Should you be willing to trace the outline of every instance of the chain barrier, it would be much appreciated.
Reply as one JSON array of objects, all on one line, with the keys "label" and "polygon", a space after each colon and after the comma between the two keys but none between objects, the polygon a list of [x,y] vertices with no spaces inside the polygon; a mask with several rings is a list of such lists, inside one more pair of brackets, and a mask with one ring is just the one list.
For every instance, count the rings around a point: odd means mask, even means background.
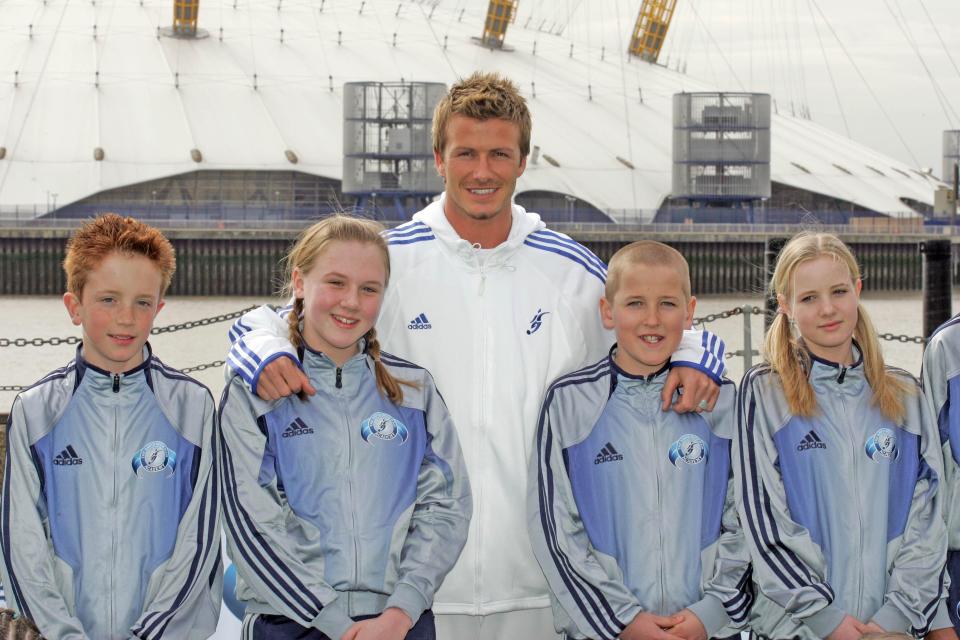
[{"label": "chain barrier", "polygon": [[217,368],[221,367],[225,364],[225,360],[218,360],[212,362],[198,365],[191,367],[189,367],[179,370],[184,373],[188,373],[205,370],[211,368]]},{"label": "chain barrier", "polygon": [[[693,319],[693,325],[701,325],[743,314],[743,307],[737,307],[731,309]],[[879,339],[893,342],[921,344],[922,345],[926,343],[926,339],[921,336],[910,336],[902,334],[882,333],[877,335]],[[763,308],[753,306],[751,309],[751,315],[762,315],[766,313]],[[743,352],[738,351],[726,354],[727,358],[738,356],[742,356]],[[758,353],[754,350],[754,354]]]},{"label": "chain barrier", "polygon": [[[224,359],[180,369],[179,370],[181,373],[189,373],[209,369],[222,367],[225,363]],[[0,392],[20,392],[29,388],[29,385],[0,385]]]},{"label": "chain barrier", "polygon": [[[150,331],[153,335],[178,331],[232,320],[257,307],[252,306],[231,313],[155,328]],[[12,346],[16,347],[70,344],[77,344],[81,339],[77,337],[25,339],[27,338],[10,339],[0,338],[0,347]],[[702,325],[744,314],[744,307],[736,307],[731,309],[693,319],[693,325]],[[883,333],[878,335],[878,339],[903,343],[925,344],[926,340],[922,337]],[[225,360],[215,361],[181,369],[182,373],[191,373],[224,366]],[[0,392],[20,392],[30,387],[19,385],[0,385]],[[723,356],[727,359],[746,356],[745,350],[729,351]],[[766,312],[762,307],[751,306],[750,311],[751,315],[762,315]],[[754,349],[751,354],[758,357],[759,352]]]},{"label": "chain barrier", "polygon": [[[151,335],[156,335],[190,329],[219,323],[235,319],[258,307],[254,305],[249,307],[230,313],[159,327],[155,327],[150,331]],[[18,338],[14,339],[0,338],[0,347],[22,347],[31,346],[36,347],[48,345],[54,346],[78,344],[82,339],[77,336],[70,337],[34,338]]]}]

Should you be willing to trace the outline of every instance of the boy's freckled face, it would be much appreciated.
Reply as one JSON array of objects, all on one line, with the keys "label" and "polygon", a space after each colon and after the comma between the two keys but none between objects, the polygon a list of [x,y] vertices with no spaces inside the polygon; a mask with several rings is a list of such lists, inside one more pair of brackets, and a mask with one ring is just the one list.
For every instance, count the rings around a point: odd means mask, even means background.
[{"label": "boy's freckled face", "polygon": [[600,303],[602,320],[605,328],[615,330],[618,347],[615,361],[620,368],[632,375],[648,375],[657,371],[664,365],[679,345],[684,331],[691,326],[696,300],[692,296],[688,301],[684,294],[682,277],[678,270],[668,265],[656,265],[634,264],[624,268],[612,302],[603,297]]},{"label": "boy's freckled face", "polygon": [[64,294],[64,302],[73,323],[83,327],[83,356],[91,365],[115,373],[121,373],[139,365],[143,360],[142,349],[149,336],[155,318],[164,303],[160,298],[162,275],[155,263],[143,255],[124,255],[116,252],[110,254],[94,269],[88,273],[86,283],[79,298],[72,293]]}]

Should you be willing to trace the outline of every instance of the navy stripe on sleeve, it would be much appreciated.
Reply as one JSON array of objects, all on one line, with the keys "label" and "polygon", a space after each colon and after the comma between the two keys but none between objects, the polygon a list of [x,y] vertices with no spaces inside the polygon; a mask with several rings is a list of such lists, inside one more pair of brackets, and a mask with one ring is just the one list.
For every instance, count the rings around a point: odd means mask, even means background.
[{"label": "navy stripe on sleeve", "polygon": [[541,229],[529,235],[550,244],[567,248],[579,255],[596,268],[606,276],[607,272],[607,266],[590,250],[568,236],[548,229]]},{"label": "navy stripe on sleeve", "polygon": [[553,433],[547,423],[547,410],[557,389],[577,383],[594,382],[610,374],[609,362],[606,358],[599,363],[559,379],[549,390],[539,417],[537,440],[538,470],[538,488],[541,522],[549,550],[559,574],[584,617],[604,640],[614,640],[627,625],[620,621],[600,590],[576,571],[565,553],[561,548],[557,536],[557,527],[552,506],[555,500],[553,470],[549,463],[553,446]]},{"label": "navy stripe on sleeve", "polygon": [[7,444],[6,459],[6,472],[3,479],[3,488],[2,521],[0,521],[0,528],[2,528],[3,552],[3,558],[11,584],[7,585],[10,589],[17,608],[27,618],[34,619],[27,604],[13,568],[11,552],[12,547],[10,536],[11,531],[10,514],[10,490],[11,450],[9,446],[10,439],[9,435],[13,425],[12,412],[6,426],[6,440]]},{"label": "navy stripe on sleeve", "polygon": [[564,257],[583,266],[586,271],[599,279],[601,283],[605,283],[605,270],[602,270],[590,263],[589,260],[579,255],[572,249],[561,243],[534,237],[531,233],[524,242],[525,245],[541,250],[553,253]]},{"label": "navy stripe on sleeve", "polygon": [[754,379],[771,371],[768,367],[762,366],[753,369],[747,373],[739,391],[738,404],[738,438],[741,451],[741,478],[748,529],[760,552],[760,557],[786,589],[795,590],[809,586],[824,597],[828,604],[834,602],[833,590],[826,583],[815,581],[807,566],[787,547],[782,543],[769,503],[769,496],[759,477],[756,461],[755,439],[753,427],[756,407],[752,391]]},{"label": "navy stripe on sleeve", "polygon": [[[323,608],[323,604],[283,561],[278,556],[258,531],[254,521],[239,500],[238,489],[232,457],[221,427],[220,437],[222,465],[225,489],[225,520],[239,551],[250,567],[289,609],[305,621],[312,621]],[[230,384],[225,387],[219,410],[221,417],[229,398]]]}]

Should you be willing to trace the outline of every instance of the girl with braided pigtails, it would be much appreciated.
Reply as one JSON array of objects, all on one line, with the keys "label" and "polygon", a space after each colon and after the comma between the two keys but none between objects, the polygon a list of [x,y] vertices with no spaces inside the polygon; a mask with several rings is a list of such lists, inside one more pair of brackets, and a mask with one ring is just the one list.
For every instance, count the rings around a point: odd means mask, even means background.
[{"label": "girl with braided pigtails", "polygon": [[295,298],[288,317],[289,337],[317,394],[264,403],[235,376],[225,389],[220,407],[223,436],[226,530],[231,556],[238,568],[237,598],[246,603],[243,637],[261,640],[432,640],[435,635],[431,607],[435,591],[456,560],[466,540],[471,508],[470,492],[459,444],[449,415],[428,371],[380,350],[374,327],[389,278],[389,257],[379,224],[337,214],[306,229],[287,257],[287,292]]},{"label": "girl with braided pigtails", "polygon": [[917,637],[950,625],[944,610],[943,570],[946,553],[946,533],[941,511],[942,461],[936,427],[912,375],[885,365],[875,329],[860,301],[861,281],[859,268],[851,250],[834,235],[804,233],[793,238],[779,254],[771,284],[779,307],[764,344],[766,362],[745,373],[738,399],[739,434],[734,447],[740,517],[752,555],[757,593],[750,622],[756,637],[855,640],[867,633],[906,632]]}]

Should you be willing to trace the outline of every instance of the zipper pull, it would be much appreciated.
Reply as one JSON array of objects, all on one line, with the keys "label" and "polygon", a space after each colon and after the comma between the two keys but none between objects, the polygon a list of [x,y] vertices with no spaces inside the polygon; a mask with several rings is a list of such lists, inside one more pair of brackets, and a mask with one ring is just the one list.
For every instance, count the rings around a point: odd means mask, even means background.
[{"label": "zipper pull", "polygon": [[338,367],[336,370],[336,374],[335,385],[338,389],[342,388],[342,369]]},{"label": "zipper pull", "polygon": [[113,379],[112,391],[115,393],[118,393],[120,389],[120,375],[115,373]]},{"label": "zipper pull", "polygon": [[841,371],[836,381],[841,385],[844,381],[845,375],[847,368],[843,366],[841,366]]},{"label": "zipper pull", "polygon": [[485,287],[485,282],[486,276],[485,274],[481,272],[480,283],[478,291],[478,295],[482,297],[484,295]]}]

